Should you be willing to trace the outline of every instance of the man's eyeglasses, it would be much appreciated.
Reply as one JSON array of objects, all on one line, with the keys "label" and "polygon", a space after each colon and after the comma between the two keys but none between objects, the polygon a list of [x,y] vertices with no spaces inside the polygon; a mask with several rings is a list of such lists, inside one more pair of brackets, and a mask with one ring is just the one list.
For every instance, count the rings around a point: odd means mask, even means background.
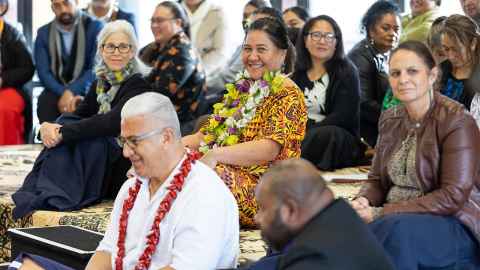
[{"label": "man's eyeglasses", "polygon": [[324,32],[317,31],[315,32],[311,32],[307,34],[313,41],[319,41],[323,38],[327,43],[332,43],[336,38],[335,34],[330,32],[322,33]]},{"label": "man's eyeglasses", "polygon": [[152,17],[150,20],[151,25],[159,25],[163,23],[164,22],[172,20],[174,20],[177,18],[168,18],[156,17]]},{"label": "man's eyeglasses", "polygon": [[126,144],[130,149],[135,149],[141,141],[151,137],[155,135],[160,134],[166,129],[164,128],[160,129],[155,129],[151,131],[141,135],[135,136],[131,136],[126,138],[121,136],[117,137],[117,142],[119,146],[123,148],[124,148]]},{"label": "man's eyeglasses", "polygon": [[132,45],[125,43],[121,43],[118,45],[116,45],[112,43],[108,43],[106,44],[102,44],[102,48],[106,53],[113,54],[117,48],[119,52],[120,53],[127,53],[131,51]]}]

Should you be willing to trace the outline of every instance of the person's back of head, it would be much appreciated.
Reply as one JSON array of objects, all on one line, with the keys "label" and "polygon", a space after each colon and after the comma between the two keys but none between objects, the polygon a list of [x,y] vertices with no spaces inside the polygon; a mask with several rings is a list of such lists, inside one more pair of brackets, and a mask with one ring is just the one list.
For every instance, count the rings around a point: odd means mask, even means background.
[{"label": "person's back of head", "polygon": [[265,239],[274,249],[281,250],[298,234],[309,221],[333,201],[334,197],[332,192],[326,185],[326,183],[314,165],[303,159],[289,159],[274,164],[262,177],[260,183],[257,187],[256,196],[259,208],[256,218]]}]

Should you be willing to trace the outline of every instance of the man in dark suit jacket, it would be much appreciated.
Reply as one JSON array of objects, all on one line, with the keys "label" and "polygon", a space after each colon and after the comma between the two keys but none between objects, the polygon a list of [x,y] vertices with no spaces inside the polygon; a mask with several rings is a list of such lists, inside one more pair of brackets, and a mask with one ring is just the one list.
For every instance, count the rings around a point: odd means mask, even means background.
[{"label": "man in dark suit jacket", "polygon": [[265,173],[257,187],[256,196],[259,207],[256,218],[261,230],[262,236],[272,249],[279,250],[253,264],[249,269],[271,269],[306,270],[317,269],[340,270],[394,270],[393,266],[381,246],[365,224],[347,202],[342,199],[334,199],[333,193],[326,185],[325,181],[313,165],[304,159],[290,159],[276,164]]},{"label": "man in dark suit jacket", "polygon": [[95,78],[93,70],[95,55],[97,48],[97,36],[103,26],[101,22],[81,11],[78,5],[78,0],[51,0],[51,8],[56,17],[52,21],[38,29],[37,35],[34,45],[34,57],[39,79],[45,89],[38,98],[37,112],[40,123],[47,122],[54,122],[60,114],[74,111],[72,104],[77,104],[87,92]]}]

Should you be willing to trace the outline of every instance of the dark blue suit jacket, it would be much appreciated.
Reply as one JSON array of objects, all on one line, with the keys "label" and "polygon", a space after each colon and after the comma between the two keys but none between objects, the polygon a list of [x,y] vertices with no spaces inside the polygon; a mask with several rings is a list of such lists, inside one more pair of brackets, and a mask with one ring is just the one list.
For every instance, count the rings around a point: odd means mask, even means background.
[{"label": "dark blue suit jacket", "polygon": [[64,85],[56,79],[56,78],[50,67],[51,56],[49,54],[49,33],[50,23],[39,28],[34,45],[34,58],[39,78],[45,89],[53,92],[59,95],[63,94],[65,89],[70,89],[77,95],[85,95],[95,78],[95,76],[93,72],[94,60],[97,49],[97,36],[104,24],[90,16],[87,16],[85,23],[85,33],[86,37],[85,46],[85,63],[81,75],[74,81],[68,85]]}]

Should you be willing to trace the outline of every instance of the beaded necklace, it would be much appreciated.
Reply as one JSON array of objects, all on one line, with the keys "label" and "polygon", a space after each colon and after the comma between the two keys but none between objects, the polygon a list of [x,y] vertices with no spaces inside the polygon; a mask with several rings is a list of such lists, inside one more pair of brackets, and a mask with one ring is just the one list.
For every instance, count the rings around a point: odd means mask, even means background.
[{"label": "beaded necklace", "polygon": [[[185,180],[191,170],[192,165],[199,159],[200,155],[198,152],[189,152],[186,159],[181,163],[180,171],[174,176],[170,184],[167,188],[168,192],[159,205],[154,221],[151,227],[150,233],[147,237],[147,242],[144,251],[140,257],[138,262],[134,269],[137,270],[148,269],[150,265],[152,257],[160,238],[160,224],[170,210],[171,206],[176,198],[178,193],[182,190]],[[125,256],[125,242],[128,223],[128,217],[139,192],[141,185],[141,181],[137,178],[134,186],[130,187],[129,192],[128,190],[129,196],[124,201],[120,218],[119,227],[119,232],[117,244],[118,251],[115,260],[115,270],[123,270],[123,260]]]}]

